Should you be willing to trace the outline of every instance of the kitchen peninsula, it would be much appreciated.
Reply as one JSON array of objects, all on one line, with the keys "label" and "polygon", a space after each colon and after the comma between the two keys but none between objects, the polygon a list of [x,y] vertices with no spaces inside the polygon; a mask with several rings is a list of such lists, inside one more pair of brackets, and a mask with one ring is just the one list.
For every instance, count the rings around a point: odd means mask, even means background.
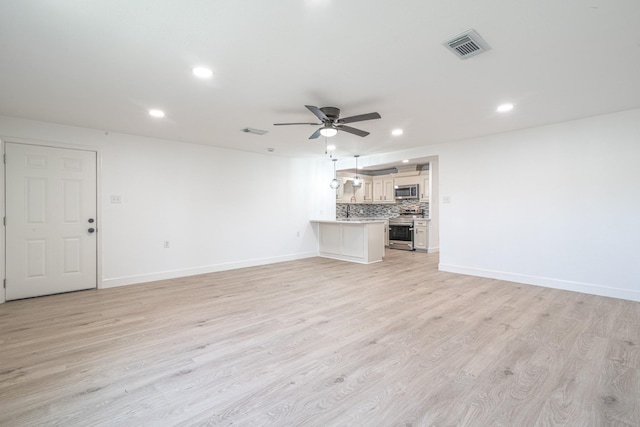
[{"label": "kitchen peninsula", "polygon": [[385,220],[312,220],[312,224],[317,224],[314,228],[317,234],[319,245],[319,256],[334,259],[359,263],[368,264],[382,261],[385,249]]}]

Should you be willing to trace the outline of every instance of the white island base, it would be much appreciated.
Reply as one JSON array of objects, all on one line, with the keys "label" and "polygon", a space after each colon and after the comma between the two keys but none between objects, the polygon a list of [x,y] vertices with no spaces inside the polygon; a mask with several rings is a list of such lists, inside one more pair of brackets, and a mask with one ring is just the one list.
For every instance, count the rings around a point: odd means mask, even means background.
[{"label": "white island base", "polygon": [[384,244],[385,221],[350,221],[328,220],[315,220],[311,223],[317,223],[317,229],[319,245],[319,256],[334,259],[359,263],[368,264],[382,261],[385,249]]}]

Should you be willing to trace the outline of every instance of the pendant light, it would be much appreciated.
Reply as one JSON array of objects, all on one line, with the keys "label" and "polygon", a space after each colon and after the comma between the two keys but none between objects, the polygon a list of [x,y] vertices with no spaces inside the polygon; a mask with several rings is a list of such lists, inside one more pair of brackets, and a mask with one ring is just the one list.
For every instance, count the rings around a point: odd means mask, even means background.
[{"label": "pendant light", "polygon": [[356,169],[355,176],[353,179],[352,187],[357,188],[361,187],[362,185],[362,180],[359,178],[358,173],[358,159],[359,155],[355,155],[356,163]]},{"label": "pendant light", "polygon": [[334,177],[331,182],[330,185],[330,186],[332,189],[336,189],[340,186],[340,182],[337,178],[336,173],[336,163],[337,159],[333,159],[334,173]]}]

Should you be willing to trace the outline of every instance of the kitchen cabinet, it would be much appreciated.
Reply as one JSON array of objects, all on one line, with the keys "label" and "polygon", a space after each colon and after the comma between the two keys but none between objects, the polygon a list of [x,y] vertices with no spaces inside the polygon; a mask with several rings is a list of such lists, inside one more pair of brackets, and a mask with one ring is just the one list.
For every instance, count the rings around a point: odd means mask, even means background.
[{"label": "kitchen cabinet", "polygon": [[356,190],[356,197],[357,203],[371,203],[373,200],[373,181],[371,177],[360,177],[363,181],[362,186]]},{"label": "kitchen cabinet", "polygon": [[419,178],[420,179],[419,173],[415,172],[414,174],[410,175],[405,174],[403,175],[397,174],[394,178],[394,186],[401,186],[416,185],[420,184]]},{"label": "kitchen cabinet", "polygon": [[414,220],[414,249],[417,251],[428,251],[428,220]]},{"label": "kitchen cabinet", "polygon": [[362,201],[365,203],[369,203],[373,202],[373,178],[369,177],[365,178],[362,184]]},{"label": "kitchen cabinet", "polygon": [[430,190],[430,181],[429,172],[428,170],[421,173],[419,177],[419,202],[429,202]]},{"label": "kitchen cabinet", "polygon": [[394,182],[393,178],[389,175],[384,175],[380,176],[373,177],[373,203],[378,203],[382,204],[389,203],[395,203],[394,188]]},{"label": "kitchen cabinet", "polygon": [[345,176],[344,175],[337,178],[342,182],[336,194],[336,203],[356,203],[360,204],[365,203],[371,203],[373,199],[373,189],[372,191],[373,183],[371,177],[361,176],[362,182],[362,187],[353,187],[353,175]]}]

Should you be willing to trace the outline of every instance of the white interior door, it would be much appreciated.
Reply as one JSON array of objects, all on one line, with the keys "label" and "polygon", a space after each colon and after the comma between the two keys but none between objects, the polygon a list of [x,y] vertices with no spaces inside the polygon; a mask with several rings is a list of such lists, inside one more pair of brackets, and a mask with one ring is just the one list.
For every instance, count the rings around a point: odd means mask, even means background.
[{"label": "white interior door", "polygon": [[96,152],[11,143],[5,143],[6,161],[6,299],[11,300],[92,288],[97,288],[97,241]]}]

